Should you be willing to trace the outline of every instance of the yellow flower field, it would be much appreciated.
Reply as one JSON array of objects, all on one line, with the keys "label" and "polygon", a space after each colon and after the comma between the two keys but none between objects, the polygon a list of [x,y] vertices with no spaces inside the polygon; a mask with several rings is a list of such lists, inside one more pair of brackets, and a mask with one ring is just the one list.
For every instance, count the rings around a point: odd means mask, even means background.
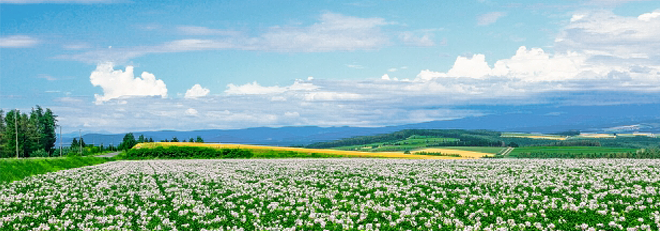
[{"label": "yellow flower field", "polygon": [[402,152],[369,152],[347,151],[324,149],[318,149],[296,148],[288,147],[266,146],[257,145],[235,144],[221,144],[199,143],[177,142],[157,142],[153,143],[142,143],[138,144],[133,148],[151,148],[159,146],[191,146],[217,148],[238,148],[256,150],[269,150],[290,151],[308,153],[330,154],[354,156],[359,157],[390,158],[424,159],[471,159],[483,157],[485,155],[490,155],[492,154],[467,151],[444,149],[426,149],[420,151],[433,152],[438,152],[454,154],[459,154],[464,157],[450,157],[425,155],[405,154]]},{"label": "yellow flower field", "polygon": [[456,150],[452,149],[432,148],[426,148],[428,149],[417,150],[419,151],[414,151],[413,154],[417,153],[418,152],[431,152],[435,153],[452,154],[458,154],[463,158],[480,158],[487,155],[494,155],[490,153],[485,153],[472,151]]}]

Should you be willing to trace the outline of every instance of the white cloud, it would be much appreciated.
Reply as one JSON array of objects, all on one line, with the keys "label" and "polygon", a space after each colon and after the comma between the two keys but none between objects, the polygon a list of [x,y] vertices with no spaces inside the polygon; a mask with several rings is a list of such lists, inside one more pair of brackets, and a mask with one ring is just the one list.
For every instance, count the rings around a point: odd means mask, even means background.
[{"label": "white cloud", "polygon": [[436,45],[432,39],[430,34],[425,34],[422,36],[416,36],[414,33],[410,32],[404,32],[399,35],[399,39],[405,44],[411,46],[427,47]]},{"label": "white cloud", "polygon": [[0,37],[0,47],[9,48],[17,48],[32,47],[40,43],[40,41],[36,39],[29,36],[21,35],[16,35],[12,36]]},{"label": "white cloud", "polygon": [[195,98],[207,96],[210,92],[210,90],[206,88],[204,88],[200,85],[199,84],[195,84],[194,86],[187,90],[184,97],[186,98],[193,99]]},{"label": "white cloud", "polygon": [[[207,50],[247,50],[285,52],[320,52],[366,50],[377,49],[390,43],[388,35],[382,33],[381,27],[392,24],[381,18],[361,18],[332,13],[325,13],[320,16],[319,22],[308,26],[274,26],[269,28],[264,32],[252,37],[247,36],[248,33],[220,30],[196,26],[181,26],[176,29],[182,33],[192,35],[209,35],[216,36],[205,39],[184,39],[172,41],[157,45],[132,47],[116,49],[100,49],[72,55],[61,55],[56,58],[76,60],[89,63],[111,62],[118,63],[123,63],[133,58],[155,53],[165,53]],[[423,36],[420,42],[424,42]]]},{"label": "white cloud", "polygon": [[133,68],[132,66],[127,66],[126,71],[118,70],[114,70],[114,67],[112,63],[104,63],[98,65],[95,71],[91,72],[90,79],[92,85],[102,87],[104,95],[95,94],[96,102],[98,105],[109,100],[123,97],[140,96],[160,96],[164,98],[167,97],[167,89],[165,83],[161,80],[157,80],[153,74],[145,72],[141,73],[141,77],[134,77]]},{"label": "white cloud", "polygon": [[357,93],[341,92],[313,92],[305,94],[304,99],[304,100],[309,101],[335,101],[358,100],[363,98],[363,96]]},{"label": "white cloud", "polygon": [[198,111],[197,110],[193,108],[191,108],[187,109],[184,113],[185,115],[192,116],[196,116],[198,115]]},{"label": "white cloud", "polygon": [[650,13],[646,13],[639,16],[638,15],[638,19],[643,21],[647,21],[647,22],[653,19],[660,17],[660,11],[658,10],[655,11]]},{"label": "white cloud", "polygon": [[571,21],[555,40],[555,50],[561,52],[575,51],[586,54],[595,59],[600,59],[600,62],[606,62],[606,59],[599,58],[609,58],[612,64],[618,64],[622,62],[632,62],[636,63],[644,61],[638,60],[634,58],[653,60],[657,61],[660,56],[660,43],[658,39],[660,36],[660,21],[657,17],[659,11],[642,14],[637,17],[626,17],[617,15],[609,11],[592,11],[590,12],[581,12],[582,17],[578,20]]},{"label": "white cloud", "polygon": [[390,78],[388,74],[384,74],[381,78],[383,80],[390,80]]},{"label": "white cloud", "polygon": [[283,93],[289,91],[310,91],[319,88],[308,81],[296,80],[293,85],[283,87],[275,86],[270,86],[266,87],[262,86],[255,81],[254,82],[241,85],[228,84],[225,93],[232,95],[252,95]]},{"label": "white cloud", "polygon": [[381,18],[361,18],[332,13],[323,13],[320,18],[320,22],[307,27],[284,27],[278,26],[272,27],[258,38],[259,47],[265,50],[284,51],[313,52],[318,52],[344,50],[374,49],[383,46],[388,43],[387,37],[380,31],[379,27],[390,24]]},{"label": "white cloud", "polygon": [[289,117],[300,117],[300,114],[297,112],[288,112],[288,111],[284,113],[284,116]]},{"label": "white cloud", "polygon": [[249,83],[242,85],[227,84],[227,90],[225,90],[225,93],[235,95],[265,94],[282,93],[288,90],[286,89],[288,88],[276,86],[264,87],[259,84],[255,80],[253,83]]},{"label": "white cloud", "polygon": [[500,18],[507,15],[506,14],[505,12],[491,12],[477,16],[477,25],[482,26],[486,26],[494,23]]}]

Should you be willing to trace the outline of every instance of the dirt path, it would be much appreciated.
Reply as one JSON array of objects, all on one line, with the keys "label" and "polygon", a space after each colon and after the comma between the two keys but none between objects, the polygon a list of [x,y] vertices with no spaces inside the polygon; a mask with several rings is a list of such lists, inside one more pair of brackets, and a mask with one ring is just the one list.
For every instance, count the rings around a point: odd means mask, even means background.
[{"label": "dirt path", "polygon": [[114,153],[109,153],[101,155],[95,156],[98,157],[109,157],[107,158],[113,157],[119,154],[121,152],[112,152]]}]

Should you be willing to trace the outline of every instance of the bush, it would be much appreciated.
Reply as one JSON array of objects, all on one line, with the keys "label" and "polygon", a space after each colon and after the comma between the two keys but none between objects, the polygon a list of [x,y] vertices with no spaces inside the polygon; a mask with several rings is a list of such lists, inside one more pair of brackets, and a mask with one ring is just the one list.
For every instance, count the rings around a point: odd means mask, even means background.
[{"label": "bush", "polygon": [[181,147],[173,146],[171,147],[161,147],[149,148],[131,149],[126,152],[120,157],[126,159],[150,159],[154,158],[167,159],[202,159],[225,158],[250,158],[255,155],[251,151],[243,149],[218,149],[202,147]]}]

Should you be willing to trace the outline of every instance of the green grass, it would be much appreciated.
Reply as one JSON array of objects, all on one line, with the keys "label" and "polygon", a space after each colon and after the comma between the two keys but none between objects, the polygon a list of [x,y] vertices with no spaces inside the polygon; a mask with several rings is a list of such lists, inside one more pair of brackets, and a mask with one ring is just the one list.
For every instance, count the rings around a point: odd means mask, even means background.
[{"label": "green grass", "polygon": [[438,148],[446,149],[461,150],[466,151],[470,151],[486,153],[490,153],[495,154],[499,152],[505,148],[501,147],[467,147],[463,146],[465,147],[440,147]]},{"label": "green grass", "polygon": [[376,152],[391,151],[398,151],[413,150],[417,149],[426,148],[430,144],[436,144],[446,142],[459,141],[459,139],[453,138],[445,138],[425,136],[417,136],[415,135],[403,140],[388,142],[373,143],[361,145],[358,145],[335,147],[331,149],[354,151]]},{"label": "green grass", "polygon": [[514,157],[521,153],[543,152],[552,153],[613,153],[619,153],[634,152],[638,149],[629,148],[611,147],[589,147],[585,146],[571,147],[549,146],[550,147],[535,147],[519,147],[515,149],[508,155]]},{"label": "green grass", "polygon": [[112,160],[113,159],[94,157],[58,157],[56,158],[39,158],[17,159],[14,158],[0,159],[0,183],[5,183],[23,179],[29,176],[62,170],[94,165],[101,164]]}]

